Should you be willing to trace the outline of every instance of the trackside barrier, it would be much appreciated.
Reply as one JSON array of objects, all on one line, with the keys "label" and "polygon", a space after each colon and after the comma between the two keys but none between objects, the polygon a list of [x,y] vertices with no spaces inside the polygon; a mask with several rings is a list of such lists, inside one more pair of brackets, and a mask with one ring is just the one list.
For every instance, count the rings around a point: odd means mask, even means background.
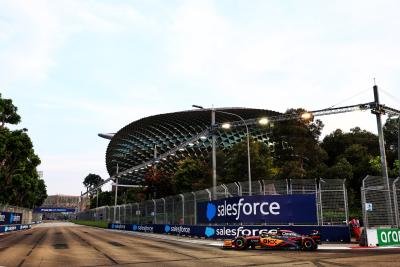
[{"label": "trackside barrier", "polygon": [[400,246],[400,227],[399,206],[400,200],[399,195],[400,191],[399,186],[400,182],[400,178],[395,179],[389,178],[389,184],[387,184],[388,181],[384,178],[380,176],[372,176],[368,175],[363,180],[361,191],[362,206],[364,227],[365,229],[363,238],[365,239],[359,244],[370,246]]},{"label": "trackside barrier", "polygon": [[258,235],[263,232],[268,232],[269,230],[279,228],[285,230],[291,230],[300,234],[310,234],[312,230],[317,230],[321,232],[321,241],[332,242],[341,242],[346,243],[350,242],[349,226],[276,226],[270,225],[266,226],[258,225],[260,226],[248,225],[236,226],[218,225],[206,226],[188,225],[166,224],[114,224],[110,223],[107,228],[111,229],[151,233],[189,236],[202,238],[221,239],[233,238],[240,235]]},{"label": "trackside barrier", "polygon": [[[361,191],[362,205],[364,226],[367,228],[391,227],[395,225],[395,212],[393,208],[395,206],[392,199],[393,194],[388,187],[386,180],[382,177],[376,176],[368,176],[363,179]],[[393,184],[393,179],[389,179],[390,184]]]},{"label": "trackside barrier", "polygon": [[398,228],[376,228],[374,229],[367,229],[366,231],[367,239],[368,243],[366,245],[371,247],[380,246],[400,246],[400,229]]},{"label": "trackside barrier", "polygon": [[[11,224],[30,224],[34,221],[40,221],[43,214],[39,213],[35,213],[30,209],[14,206],[6,204],[1,204],[0,202],[0,225]],[[7,218],[11,218],[12,222],[7,222]],[[9,215],[13,214],[13,216],[12,217]],[[15,218],[14,215],[18,215]],[[1,215],[5,215],[4,217]]]},{"label": "trackside barrier", "polygon": [[[280,195],[316,195],[316,206],[317,216],[316,225],[347,225],[348,221],[348,216],[347,193],[344,179],[320,179],[317,181],[314,179],[281,179],[277,180],[267,179],[254,181],[250,184],[247,182],[238,182],[218,185],[216,189],[210,188],[194,192],[188,192],[183,194],[157,199],[146,200],[141,202],[115,206],[106,206],[80,212],[76,215],[79,220],[89,220],[119,223],[154,224],[188,224],[195,225],[199,224],[199,218],[197,218],[197,207],[198,203],[206,202],[216,199],[222,199],[232,197],[243,197],[248,196],[250,187],[252,188],[253,196]],[[284,221],[280,222],[273,222],[270,224],[276,224],[289,225],[291,221]],[[309,225],[315,223],[305,221],[304,225]],[[212,195],[215,190],[216,196]]]},{"label": "trackside barrier", "polygon": [[30,229],[32,228],[32,224],[21,224],[17,225],[4,225],[0,226],[0,233],[4,233],[13,231],[17,231]]}]

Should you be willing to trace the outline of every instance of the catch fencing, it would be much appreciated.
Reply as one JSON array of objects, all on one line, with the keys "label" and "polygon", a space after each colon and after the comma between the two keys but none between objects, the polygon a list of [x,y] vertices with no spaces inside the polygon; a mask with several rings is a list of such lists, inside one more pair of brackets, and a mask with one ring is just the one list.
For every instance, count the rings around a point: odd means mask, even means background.
[{"label": "catch fencing", "polygon": [[[348,208],[347,191],[344,179],[319,179],[319,181],[312,179],[283,179],[279,180],[263,180],[253,181],[250,186],[249,182],[237,182],[229,184],[222,184],[216,187],[215,196],[213,196],[213,188],[171,196],[163,198],[147,200],[141,202],[115,206],[105,206],[81,212],[76,215],[79,220],[97,220],[118,223],[150,224],[197,224],[197,203],[232,197],[249,195],[249,189],[251,185],[252,195],[281,195],[304,194],[313,194],[316,196],[318,225],[346,225],[348,221]],[[283,226],[288,222],[282,222]]]},{"label": "catch fencing", "polygon": [[390,177],[387,181],[384,177],[378,176],[372,176],[368,175],[363,180],[361,191],[362,205],[364,226],[367,228],[392,227],[400,228],[399,205],[400,207],[400,178],[394,179]]},{"label": "catch fencing", "polygon": [[41,214],[39,213],[32,213],[34,212],[30,209],[20,207],[4,204],[0,204],[0,212],[9,212],[18,213],[22,214],[22,218],[21,223],[24,224],[31,224],[32,222],[36,222],[41,221]]}]

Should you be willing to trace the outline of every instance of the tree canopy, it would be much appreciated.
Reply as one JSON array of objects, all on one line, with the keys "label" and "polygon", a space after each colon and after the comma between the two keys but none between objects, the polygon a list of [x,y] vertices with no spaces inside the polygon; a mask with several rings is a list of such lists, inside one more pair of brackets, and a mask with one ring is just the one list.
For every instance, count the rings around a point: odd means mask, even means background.
[{"label": "tree canopy", "polygon": [[1,96],[1,92],[0,94],[0,128],[4,128],[6,123],[11,124],[17,124],[20,122],[21,118],[17,113],[17,107],[13,105],[13,103],[11,99],[3,99]]},{"label": "tree canopy", "polygon": [[95,174],[89,173],[84,179],[83,183],[85,187],[92,187],[97,186],[102,182],[104,181],[99,175]]},{"label": "tree canopy", "polygon": [[45,183],[39,176],[36,168],[41,162],[39,157],[35,154],[31,140],[27,133],[27,129],[23,129],[11,130],[6,127],[6,124],[18,124],[20,121],[20,117],[17,113],[17,107],[14,106],[11,99],[2,99],[0,93],[0,203],[2,203],[31,208],[36,206],[40,206],[47,196]]}]

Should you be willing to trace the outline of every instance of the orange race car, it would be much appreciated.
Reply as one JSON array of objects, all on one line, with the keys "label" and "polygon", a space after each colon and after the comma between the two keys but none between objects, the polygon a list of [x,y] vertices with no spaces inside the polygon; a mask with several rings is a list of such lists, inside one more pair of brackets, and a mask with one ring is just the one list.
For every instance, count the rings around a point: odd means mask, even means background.
[{"label": "orange race car", "polygon": [[233,239],[228,240],[224,240],[223,249],[234,249],[243,250],[248,248],[257,249],[290,249],[297,250],[312,251],[317,249],[320,242],[320,233],[315,230],[309,235],[302,235],[289,230],[272,229],[266,233],[264,232],[257,236],[240,236]]}]

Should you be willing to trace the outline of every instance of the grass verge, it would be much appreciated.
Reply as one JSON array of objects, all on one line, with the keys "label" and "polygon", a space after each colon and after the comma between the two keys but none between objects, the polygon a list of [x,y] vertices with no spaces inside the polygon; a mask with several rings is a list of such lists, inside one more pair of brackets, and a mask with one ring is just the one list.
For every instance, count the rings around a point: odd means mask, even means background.
[{"label": "grass verge", "polygon": [[93,221],[77,220],[71,220],[72,223],[83,225],[96,227],[103,228],[108,228],[108,223],[103,221]]}]

